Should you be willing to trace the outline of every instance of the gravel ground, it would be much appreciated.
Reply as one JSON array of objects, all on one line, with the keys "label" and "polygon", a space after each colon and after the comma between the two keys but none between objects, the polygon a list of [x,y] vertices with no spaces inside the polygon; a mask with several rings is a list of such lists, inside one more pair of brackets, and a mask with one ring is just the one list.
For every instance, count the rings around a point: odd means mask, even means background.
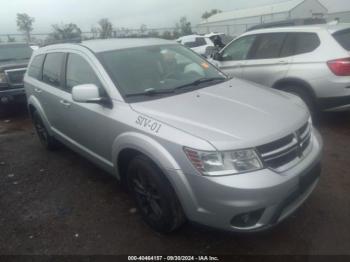
[{"label": "gravel ground", "polygon": [[174,234],[166,236],[155,233],[146,226],[134,210],[134,204],[115,180],[89,162],[68,149],[63,148],[55,152],[47,152],[41,146],[32,129],[30,122],[23,110],[8,119],[0,119],[0,254],[176,254],[294,254],[350,254],[350,138],[350,113],[332,114],[324,116],[319,127],[325,141],[322,178],[320,184],[310,198],[294,215],[274,229],[264,233],[245,235],[225,233],[188,224]]}]

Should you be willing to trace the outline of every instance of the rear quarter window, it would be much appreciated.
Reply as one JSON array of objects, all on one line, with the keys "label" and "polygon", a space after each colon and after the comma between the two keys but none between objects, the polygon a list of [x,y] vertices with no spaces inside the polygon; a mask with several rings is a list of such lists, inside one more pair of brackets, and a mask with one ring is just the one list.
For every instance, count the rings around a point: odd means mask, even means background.
[{"label": "rear quarter window", "polygon": [[317,49],[320,45],[320,40],[317,34],[315,33],[288,33],[288,35],[285,42],[282,50],[281,51],[281,57],[285,57],[290,56],[304,54],[312,52]]},{"label": "rear quarter window", "polygon": [[28,74],[29,76],[34,78],[38,80],[41,80],[42,78],[42,68],[45,56],[43,55],[39,55],[34,57],[32,62],[28,70]]},{"label": "rear quarter window", "polygon": [[348,29],[346,30],[340,31],[333,34],[333,35],[336,40],[342,47],[348,51],[350,51],[350,29]]}]

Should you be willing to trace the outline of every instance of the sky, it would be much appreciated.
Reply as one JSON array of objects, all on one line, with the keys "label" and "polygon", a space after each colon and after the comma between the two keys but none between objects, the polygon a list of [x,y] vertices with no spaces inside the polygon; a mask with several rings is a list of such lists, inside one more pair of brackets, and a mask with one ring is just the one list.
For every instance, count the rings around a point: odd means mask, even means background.
[{"label": "sky", "polygon": [[[51,31],[51,24],[70,23],[75,23],[84,31],[90,31],[91,27],[97,24],[98,20],[102,18],[109,18],[115,27],[126,27],[134,29],[138,29],[142,24],[146,24],[150,28],[156,28],[173,27],[181,16],[185,16],[195,25],[201,21],[200,17],[206,11],[216,8],[224,11],[228,11],[236,9],[286,1],[284,0],[182,0],[10,0],[8,1],[2,0],[0,11],[0,34],[4,34],[17,33],[16,18],[16,13],[27,13],[36,19],[34,25],[34,33],[46,33]],[[332,8],[337,8],[341,9],[343,5],[350,5],[350,0],[320,0],[323,2],[332,2]]]}]

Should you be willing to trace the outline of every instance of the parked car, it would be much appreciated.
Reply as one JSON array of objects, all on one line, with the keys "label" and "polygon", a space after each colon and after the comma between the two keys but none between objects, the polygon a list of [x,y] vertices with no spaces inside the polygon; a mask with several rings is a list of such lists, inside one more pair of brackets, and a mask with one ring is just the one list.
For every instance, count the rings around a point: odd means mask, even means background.
[{"label": "parked car", "polygon": [[300,26],[304,25],[327,24],[327,20],[323,18],[305,18],[303,19],[293,19],[280,21],[265,23],[254,26],[248,29],[247,31],[249,31],[261,29],[280,27]]},{"label": "parked car", "polygon": [[86,157],[117,178],[128,187],[135,200],[141,216],[151,227],[160,232],[170,232],[181,226],[187,220],[230,231],[247,232],[266,229],[280,222],[294,212],[310,195],[319,181],[322,139],[310,120],[310,115],[304,103],[294,95],[258,86],[239,79],[230,79],[200,56],[175,42],[156,39],[113,39],[88,41],[77,44],[63,44],[44,47],[35,52],[25,78],[25,85],[29,109],[40,141],[48,149],[54,149],[59,141]]},{"label": "parked car", "polygon": [[222,50],[216,54],[211,62],[229,75],[252,81],[263,85],[295,94],[305,101],[312,112],[322,111],[332,111],[349,110],[350,104],[350,24],[341,24],[337,25],[323,25],[264,29],[252,31],[246,33],[234,40]]},{"label": "parked car", "polygon": [[23,78],[30,58],[33,50],[29,45],[22,43],[0,43],[0,111],[2,111],[4,106],[11,103],[25,103],[25,93],[23,83]]},{"label": "parked car", "polygon": [[191,49],[195,52],[204,57],[206,57],[208,47],[210,48],[214,48],[215,46],[213,42],[209,37],[198,35],[191,35],[187,36],[181,37],[175,41]]},{"label": "parked car", "polygon": [[206,34],[205,37],[207,37],[213,42],[214,46],[218,48],[220,50],[233,40],[233,38],[223,33],[217,33],[211,32],[213,33]]}]

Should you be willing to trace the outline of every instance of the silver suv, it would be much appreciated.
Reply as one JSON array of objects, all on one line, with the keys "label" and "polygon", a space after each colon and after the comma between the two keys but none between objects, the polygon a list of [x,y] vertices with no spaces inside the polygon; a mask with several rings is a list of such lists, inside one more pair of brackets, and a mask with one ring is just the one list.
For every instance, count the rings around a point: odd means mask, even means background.
[{"label": "silver suv", "polygon": [[323,111],[337,111],[350,109],[350,24],[339,24],[337,25],[320,25],[266,29],[249,31],[233,41],[217,54],[211,62],[228,74],[281,90],[287,91],[297,95],[304,100],[312,112]]},{"label": "silver suv", "polygon": [[309,113],[304,103],[294,95],[258,86],[241,80],[229,78],[198,55],[175,42],[155,39],[90,40],[79,44],[64,44],[48,46],[37,50],[32,58],[25,79],[25,85],[29,108],[37,133],[42,143],[49,149],[54,149],[59,141],[86,157],[117,178],[129,188],[136,201],[140,214],[151,227],[160,232],[169,232],[177,228],[187,220],[226,230],[243,232],[261,230],[276,224],[292,213],[308,198],[319,180],[322,140],[312,124]]}]

